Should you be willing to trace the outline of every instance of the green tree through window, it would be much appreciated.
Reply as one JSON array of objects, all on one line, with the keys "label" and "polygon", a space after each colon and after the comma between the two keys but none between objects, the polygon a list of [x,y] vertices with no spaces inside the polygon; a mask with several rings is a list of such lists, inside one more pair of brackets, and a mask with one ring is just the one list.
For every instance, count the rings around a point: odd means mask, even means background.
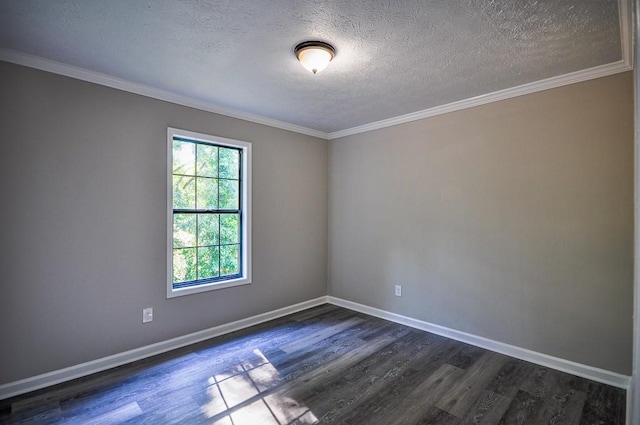
[{"label": "green tree through window", "polygon": [[171,196],[171,217],[170,290],[220,283],[243,277],[243,256],[247,251],[243,247],[243,198],[243,158],[246,148],[172,135],[170,140]]}]

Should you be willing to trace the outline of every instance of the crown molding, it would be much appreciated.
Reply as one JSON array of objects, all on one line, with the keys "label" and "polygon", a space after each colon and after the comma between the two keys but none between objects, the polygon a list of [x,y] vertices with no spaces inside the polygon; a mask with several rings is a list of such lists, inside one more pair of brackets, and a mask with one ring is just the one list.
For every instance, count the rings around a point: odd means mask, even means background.
[{"label": "crown molding", "polygon": [[533,93],[615,74],[632,70],[633,66],[632,13],[631,0],[618,0],[620,25],[621,55],[622,59],[616,62],[545,79],[498,91],[407,114],[362,125],[334,132],[328,133],[328,139],[331,140],[397,125],[452,112]]},{"label": "crown molding", "polygon": [[142,84],[136,83],[97,72],[28,54],[0,47],[0,60],[41,70],[113,88],[148,97],[176,104],[251,122],[320,138],[327,140],[328,133],[251,113],[218,105]]},{"label": "crown molding", "polygon": [[631,70],[631,65],[622,61],[600,66],[522,85],[439,106],[392,118],[334,132],[328,134],[328,139],[331,140],[384,128],[435,116],[474,107],[554,88],[585,81]]},{"label": "crown molding", "polygon": [[567,85],[633,70],[632,11],[631,0],[618,0],[620,21],[621,54],[622,59],[616,62],[545,79],[505,89],[395,117],[329,133],[239,110],[192,98],[149,86],[132,82],[82,68],[7,49],[0,48],[0,60],[9,62],[70,77],[169,102],[180,105],[294,132],[327,140],[331,140],[397,125],[435,116]]}]

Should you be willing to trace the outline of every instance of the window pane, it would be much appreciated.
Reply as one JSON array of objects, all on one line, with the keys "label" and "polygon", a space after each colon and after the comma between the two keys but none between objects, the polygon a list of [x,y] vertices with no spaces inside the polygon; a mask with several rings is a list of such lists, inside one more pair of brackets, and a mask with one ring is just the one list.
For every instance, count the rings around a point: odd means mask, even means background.
[{"label": "window pane", "polygon": [[220,202],[220,209],[231,209],[235,210],[239,209],[239,184],[238,180],[219,180]]},{"label": "window pane", "polygon": [[198,248],[198,279],[207,279],[219,276],[219,247],[207,247],[203,248]]},{"label": "window pane", "polygon": [[220,214],[220,244],[232,244],[239,243],[239,214]]},{"label": "window pane", "polygon": [[173,219],[173,248],[188,247],[196,247],[196,214],[174,214]]},{"label": "window pane", "polygon": [[173,209],[191,209],[195,207],[195,182],[194,177],[180,176],[173,176]]},{"label": "window pane", "polygon": [[196,280],[196,248],[173,249],[173,282],[181,282]]},{"label": "window pane", "polygon": [[249,229],[245,229],[245,219],[250,221],[251,208],[249,191],[245,197],[243,181],[251,171],[244,166],[251,162],[251,144],[191,132],[168,128],[169,139],[167,148],[169,173],[168,231],[172,233],[167,248],[169,257],[167,298],[249,283],[251,276],[251,268],[245,250],[251,250],[251,235]]},{"label": "window pane", "polygon": [[210,178],[203,178],[197,177],[197,209],[216,209],[218,205],[218,180]]},{"label": "window pane", "polygon": [[197,176],[218,177],[218,148],[214,146],[209,145],[197,144]]},{"label": "window pane", "polygon": [[235,149],[224,148],[220,147],[219,150],[219,177],[224,178],[239,179],[239,151]]},{"label": "window pane", "polygon": [[197,231],[198,235],[198,246],[202,246],[219,245],[219,216],[216,214],[198,214],[198,227]]},{"label": "window pane", "polygon": [[174,140],[173,143],[173,174],[195,175],[195,144],[193,143]]},{"label": "window pane", "polygon": [[220,275],[222,276],[226,275],[239,274],[239,245],[226,245],[224,246],[220,246]]}]

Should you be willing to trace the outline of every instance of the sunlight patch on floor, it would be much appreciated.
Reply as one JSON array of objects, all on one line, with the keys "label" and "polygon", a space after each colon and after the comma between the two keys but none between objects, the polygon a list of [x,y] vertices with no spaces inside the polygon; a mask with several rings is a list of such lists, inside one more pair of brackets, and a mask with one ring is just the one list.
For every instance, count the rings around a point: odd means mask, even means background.
[{"label": "sunlight patch on floor", "polygon": [[[208,402],[202,407],[202,413],[208,418],[218,417],[231,409],[231,413],[216,420],[215,425],[253,425],[257,424],[266,425],[286,425],[296,422],[296,424],[312,424],[319,421],[306,406],[286,396],[275,393],[260,397],[261,394],[282,382],[282,377],[274,365],[270,363],[261,351],[256,349],[250,356],[208,379],[210,385],[207,389]],[[233,408],[248,402],[250,403],[237,409]]]}]

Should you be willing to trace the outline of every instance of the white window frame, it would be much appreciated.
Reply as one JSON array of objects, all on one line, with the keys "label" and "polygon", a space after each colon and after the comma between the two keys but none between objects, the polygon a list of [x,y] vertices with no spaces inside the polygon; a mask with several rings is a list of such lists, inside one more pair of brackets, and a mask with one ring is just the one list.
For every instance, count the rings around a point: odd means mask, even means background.
[{"label": "white window frame", "polygon": [[[226,288],[249,284],[252,282],[251,265],[251,173],[251,143],[168,127],[167,132],[167,277],[167,298],[176,297]],[[173,288],[173,141],[174,137],[182,138],[236,148],[242,150],[242,186],[241,193],[242,197],[240,207],[242,212],[241,221],[241,277],[209,283],[181,288]]]}]

